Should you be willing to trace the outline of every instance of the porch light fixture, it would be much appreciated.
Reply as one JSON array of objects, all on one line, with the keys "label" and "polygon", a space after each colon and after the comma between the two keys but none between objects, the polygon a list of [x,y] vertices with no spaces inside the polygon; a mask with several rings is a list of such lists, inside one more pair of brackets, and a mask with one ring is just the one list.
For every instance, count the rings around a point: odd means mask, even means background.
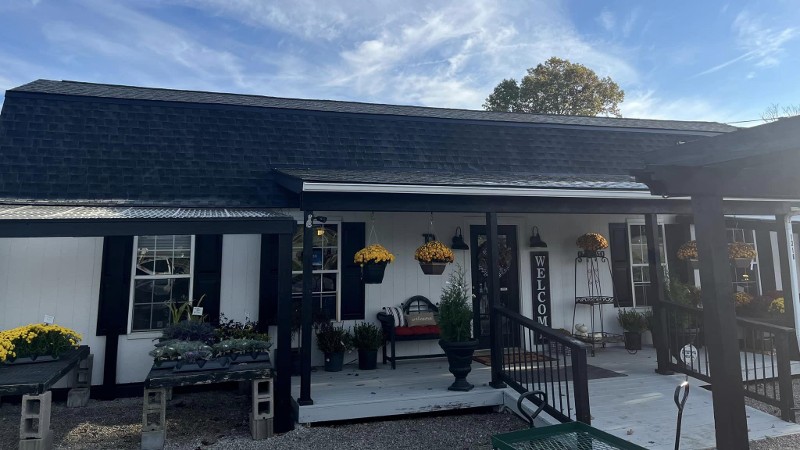
[{"label": "porch light fixture", "polygon": [[461,227],[457,227],[455,234],[452,239],[451,249],[456,250],[469,250],[469,246],[465,243],[463,237]]},{"label": "porch light fixture", "polygon": [[546,248],[547,244],[540,238],[538,227],[534,226],[532,229],[532,235],[530,239],[529,246],[532,248]]}]

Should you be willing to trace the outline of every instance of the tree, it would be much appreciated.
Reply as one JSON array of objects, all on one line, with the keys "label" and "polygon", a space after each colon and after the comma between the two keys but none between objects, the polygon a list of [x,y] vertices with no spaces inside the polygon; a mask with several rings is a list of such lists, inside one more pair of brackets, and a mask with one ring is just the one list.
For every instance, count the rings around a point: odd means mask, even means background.
[{"label": "tree", "polygon": [[781,106],[776,103],[769,106],[761,116],[764,122],[772,122],[778,120],[782,118],[800,115],[800,105],[795,105]]},{"label": "tree", "polygon": [[555,57],[551,57],[545,63],[529,69],[519,84],[515,79],[505,79],[498,84],[482,106],[487,110],[492,111],[521,112],[547,114],[596,116],[601,114],[621,117],[618,106],[624,99],[624,91],[609,77],[599,78],[595,72],[583,65]]}]

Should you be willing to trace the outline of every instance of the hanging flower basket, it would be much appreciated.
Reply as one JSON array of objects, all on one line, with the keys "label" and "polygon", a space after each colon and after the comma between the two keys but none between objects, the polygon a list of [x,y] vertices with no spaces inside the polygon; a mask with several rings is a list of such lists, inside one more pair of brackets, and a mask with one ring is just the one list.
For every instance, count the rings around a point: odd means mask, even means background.
[{"label": "hanging flower basket", "polygon": [[361,265],[362,273],[362,279],[365,284],[378,284],[382,283],[386,266],[394,260],[394,255],[385,248],[379,244],[374,244],[366,247],[355,253],[354,262]]},{"label": "hanging flower basket", "polygon": [[750,266],[753,260],[749,258],[734,258],[733,261],[735,266],[742,269],[747,268]]},{"label": "hanging flower basket", "polygon": [[415,258],[419,263],[424,274],[429,275],[442,275],[447,264],[454,262],[454,256],[452,250],[438,240],[430,240],[415,250]]},{"label": "hanging flower basket", "polygon": [[608,248],[608,242],[605,237],[598,233],[587,233],[577,238],[576,245],[583,250],[583,256],[588,257],[592,257],[596,256],[598,251]]},{"label": "hanging flower basket", "polygon": [[382,283],[384,277],[385,271],[387,264],[385,261],[380,263],[366,263],[361,266],[362,275],[362,279],[365,284],[378,284]]},{"label": "hanging flower basket", "polygon": [[740,242],[734,242],[729,244],[729,257],[734,263],[737,268],[746,268],[750,266],[752,262],[757,256],[755,248],[752,244]]},{"label": "hanging flower basket", "polygon": [[690,259],[688,260],[690,264],[692,269],[699,269],[700,267],[699,259]]}]

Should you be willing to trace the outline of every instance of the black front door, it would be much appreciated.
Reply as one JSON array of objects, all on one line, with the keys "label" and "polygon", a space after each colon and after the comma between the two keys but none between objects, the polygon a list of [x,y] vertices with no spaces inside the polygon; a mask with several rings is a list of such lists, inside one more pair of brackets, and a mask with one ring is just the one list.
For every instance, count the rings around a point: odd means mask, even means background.
[{"label": "black front door", "polygon": [[[473,286],[473,309],[474,313],[473,328],[474,336],[478,337],[480,348],[490,348],[489,331],[490,316],[488,307],[487,254],[486,244],[487,238],[487,227],[483,225],[474,225],[470,227],[471,234],[471,271]],[[498,238],[500,286],[500,293],[499,304],[519,313],[519,271],[516,226],[512,225],[498,225]]]}]

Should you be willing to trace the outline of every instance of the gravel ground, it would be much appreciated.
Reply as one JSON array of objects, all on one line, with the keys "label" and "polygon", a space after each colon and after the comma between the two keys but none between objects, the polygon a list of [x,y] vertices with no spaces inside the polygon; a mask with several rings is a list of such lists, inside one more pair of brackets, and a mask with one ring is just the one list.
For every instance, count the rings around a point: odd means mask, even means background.
[{"label": "gravel ground", "polygon": [[[800,449],[800,434],[783,436],[778,438],[770,438],[763,440],[751,442],[751,450],[772,450],[795,449]],[[780,409],[752,399],[745,396],[745,402],[747,405],[780,418]],[[793,379],[793,393],[795,397],[795,404],[800,404],[800,379]]]},{"label": "gravel ground", "polygon": [[[176,395],[168,405],[167,449],[315,449],[490,449],[490,435],[523,428],[527,425],[511,413],[475,412],[468,414],[429,416],[418,416],[414,418],[328,426],[300,427],[291,432],[262,441],[253,441],[250,436],[246,412],[249,406],[247,396],[237,395],[235,391],[212,391]],[[138,449],[140,444],[142,398],[129,398],[110,401],[91,400],[87,408],[67,409],[64,402],[53,402],[52,427],[57,449]],[[20,407],[18,403],[5,403],[0,408],[0,449],[17,449]]]}]

